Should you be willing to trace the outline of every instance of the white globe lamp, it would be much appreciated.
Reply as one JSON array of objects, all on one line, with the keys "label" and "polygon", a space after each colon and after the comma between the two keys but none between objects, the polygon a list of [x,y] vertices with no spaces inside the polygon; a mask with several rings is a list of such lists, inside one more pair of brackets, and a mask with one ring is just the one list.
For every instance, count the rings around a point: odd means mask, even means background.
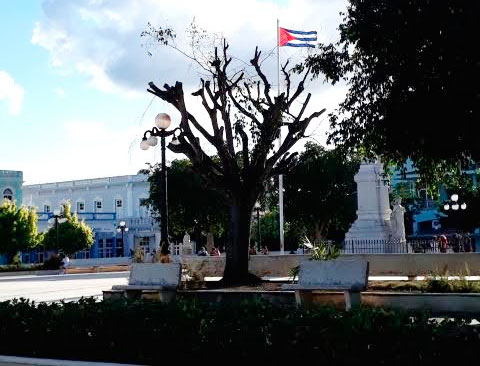
[{"label": "white globe lamp", "polygon": [[159,113],[155,118],[155,123],[158,128],[163,130],[167,129],[170,125],[171,123],[171,119],[169,115],[165,113]]}]

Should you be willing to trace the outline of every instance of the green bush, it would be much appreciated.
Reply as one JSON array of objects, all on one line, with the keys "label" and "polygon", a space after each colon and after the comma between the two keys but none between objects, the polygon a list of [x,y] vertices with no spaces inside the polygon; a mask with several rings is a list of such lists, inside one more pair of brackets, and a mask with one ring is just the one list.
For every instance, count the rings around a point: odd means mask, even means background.
[{"label": "green bush", "polygon": [[37,357],[147,364],[158,365],[173,357],[176,362],[193,361],[225,362],[232,359],[246,361],[312,359],[317,363],[334,364],[355,363],[403,365],[442,363],[448,360],[462,361],[477,356],[480,340],[476,328],[463,321],[430,321],[426,315],[413,317],[399,312],[370,308],[360,308],[351,312],[343,312],[327,307],[304,310],[292,307],[278,307],[265,302],[234,302],[230,304],[209,304],[183,300],[170,304],[136,301],[112,301],[96,302],[91,299],[83,299],[76,303],[34,304],[25,300],[17,300],[0,303],[0,354]]},{"label": "green bush", "polygon": [[49,258],[44,261],[43,265],[43,269],[46,270],[56,270],[60,268],[62,260],[58,254],[52,254]]}]

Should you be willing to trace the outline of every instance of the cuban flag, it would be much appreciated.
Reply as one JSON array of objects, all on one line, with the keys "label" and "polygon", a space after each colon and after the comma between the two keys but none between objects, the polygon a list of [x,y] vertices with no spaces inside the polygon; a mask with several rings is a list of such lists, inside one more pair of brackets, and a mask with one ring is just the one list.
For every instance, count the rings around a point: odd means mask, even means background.
[{"label": "cuban flag", "polygon": [[278,32],[279,30],[279,46],[281,47],[285,46],[296,47],[316,47],[311,43],[317,41],[317,31],[301,31],[291,30],[279,27]]}]

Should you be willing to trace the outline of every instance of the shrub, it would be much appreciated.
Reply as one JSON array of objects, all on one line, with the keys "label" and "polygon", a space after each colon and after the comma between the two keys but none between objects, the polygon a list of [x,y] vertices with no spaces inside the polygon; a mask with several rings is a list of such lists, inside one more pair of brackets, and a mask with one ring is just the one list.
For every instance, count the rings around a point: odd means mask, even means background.
[{"label": "shrub", "polygon": [[436,322],[430,321],[426,315],[412,317],[404,313],[376,308],[360,308],[350,312],[337,311],[329,306],[305,310],[293,307],[278,307],[262,301],[234,302],[227,304],[209,304],[182,300],[169,304],[127,300],[97,302],[91,299],[83,299],[76,303],[35,304],[23,299],[0,303],[0,354],[37,357],[161,365],[166,353],[174,355],[176,362],[222,360],[295,359],[299,357],[313,357],[317,363],[333,364],[357,363],[400,365],[429,364],[455,358],[456,362],[476,356],[480,341],[476,328],[461,320]]},{"label": "shrub", "polygon": [[55,270],[60,268],[61,262],[62,260],[58,254],[52,254],[48,259],[44,261],[43,265],[43,269],[48,270]]}]

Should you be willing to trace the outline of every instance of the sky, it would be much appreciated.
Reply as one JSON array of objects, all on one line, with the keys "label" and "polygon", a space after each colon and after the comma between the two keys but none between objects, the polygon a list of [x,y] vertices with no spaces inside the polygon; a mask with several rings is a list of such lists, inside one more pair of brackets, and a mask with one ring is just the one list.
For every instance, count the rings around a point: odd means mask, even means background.
[{"label": "sky", "polygon": [[[316,30],[320,42],[332,42],[338,38],[339,13],[346,9],[346,0],[251,0],[235,1],[207,0],[201,1],[157,0],[0,0],[0,129],[0,170],[23,170],[25,184],[31,184],[131,174],[135,174],[149,163],[160,162],[160,149],[140,150],[139,145],[144,131],[153,127],[156,113],[165,112],[172,116],[172,127],[178,126],[178,114],[171,106],[146,92],[148,82],[153,81],[158,85],[183,81],[186,94],[199,87],[200,71],[197,66],[172,48],[156,45],[150,39],[139,36],[149,24],[173,28],[177,34],[176,46],[188,50],[187,30],[192,22],[209,33],[226,37],[230,44],[230,50],[238,66],[250,60],[257,45],[266,57],[263,66],[269,79],[276,82],[276,19],[280,19],[280,26],[297,30]],[[327,108],[327,112],[333,111],[345,95],[346,85],[329,86],[320,79],[306,83],[313,97],[307,112]],[[324,144],[328,123],[325,114],[310,125],[308,132],[315,141]],[[291,65],[311,52],[303,48],[280,48],[281,61],[291,60]],[[201,105],[195,97],[188,97],[187,102],[190,110],[202,116]],[[184,157],[168,152],[167,160]],[[208,125],[209,121],[203,116],[200,121]],[[301,150],[302,143],[294,148]]]}]

